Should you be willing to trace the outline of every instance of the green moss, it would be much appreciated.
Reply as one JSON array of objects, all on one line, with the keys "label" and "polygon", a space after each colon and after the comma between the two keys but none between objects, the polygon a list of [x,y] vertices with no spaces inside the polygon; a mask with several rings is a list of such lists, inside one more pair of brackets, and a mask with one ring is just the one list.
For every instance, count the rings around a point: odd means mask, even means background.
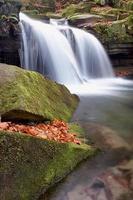
[{"label": "green moss", "polygon": [[56,83],[50,80],[46,79],[40,74],[36,72],[24,70],[20,68],[14,66],[10,66],[2,64],[0,67],[0,95],[1,93],[0,102],[0,112],[3,118],[10,119],[33,119],[33,115],[37,119],[48,120],[52,120],[56,118],[59,119],[66,120],[64,121],[70,120],[72,114],[78,103],[78,99],[75,95],[71,95],[68,89],[64,86]]},{"label": "green moss", "polygon": [[104,0],[94,0],[95,3],[99,5],[105,5],[106,3],[106,1]]},{"label": "green moss", "polygon": [[96,19],[101,19],[102,17],[98,15],[82,14],[77,14],[75,15],[74,15],[70,17],[69,16],[69,20],[74,21],[72,22],[76,21],[75,22],[78,20],[82,20],[83,18],[83,20],[91,18]]},{"label": "green moss", "polygon": [[130,15],[128,18],[128,24],[129,26],[133,26],[133,15]]},{"label": "green moss", "polygon": [[82,143],[86,144],[90,144],[90,143],[85,137],[84,131],[82,127],[77,123],[69,123],[69,132],[72,133],[76,133],[77,137],[81,139],[79,140],[83,142]]},{"label": "green moss", "polygon": [[132,10],[133,10],[133,1],[131,0],[125,0],[127,1],[123,0],[112,0],[114,8],[115,7],[117,7],[121,9],[125,9],[129,11]]},{"label": "green moss", "polygon": [[62,16],[65,17],[70,17],[76,14],[85,13],[89,13],[90,9],[91,9],[91,5],[90,4],[80,3],[78,4],[72,4],[66,7],[62,12]]},{"label": "green moss", "polygon": [[30,16],[39,14],[39,11],[37,10],[25,10],[22,12]]},{"label": "green moss", "polygon": [[123,20],[120,20],[113,22],[109,24],[107,23],[103,23],[99,24],[101,23],[95,25],[94,29],[99,35],[99,37],[103,43],[114,42],[120,43],[123,42],[132,42],[133,40],[132,36],[128,34],[127,30],[128,18],[127,18]]},{"label": "green moss", "polygon": [[61,19],[63,17],[59,14],[57,14],[50,12],[49,12],[45,15],[49,18],[57,19]]},{"label": "green moss", "polygon": [[90,156],[94,155],[94,150],[89,146],[85,144],[80,145],[76,145],[71,143],[63,144],[52,141],[49,141],[17,133],[12,133],[0,132],[0,177],[1,181],[0,188],[0,195],[1,199],[12,200],[18,199],[25,200],[37,199],[40,194],[45,191],[51,186],[68,174],[80,161]]},{"label": "green moss", "polygon": [[69,123],[69,127],[70,131],[68,132],[71,132],[76,133],[79,138],[83,138],[84,136],[84,132],[80,125],[77,123]]},{"label": "green moss", "polygon": [[127,9],[129,10],[132,10],[133,12],[133,1],[129,1],[127,5]]}]

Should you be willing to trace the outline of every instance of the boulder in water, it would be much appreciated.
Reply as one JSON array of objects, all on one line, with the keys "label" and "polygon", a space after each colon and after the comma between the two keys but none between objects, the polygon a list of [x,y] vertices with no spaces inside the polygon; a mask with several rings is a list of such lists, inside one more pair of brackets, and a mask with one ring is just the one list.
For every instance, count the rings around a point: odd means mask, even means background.
[{"label": "boulder in water", "polygon": [[43,120],[49,120],[58,119],[67,121],[71,118],[72,114],[76,107],[78,103],[78,97],[70,93],[68,89],[64,86],[52,81],[45,78],[40,74],[36,72],[21,69],[19,67],[2,64],[0,64],[0,112],[2,120],[31,120],[29,121],[36,120],[34,121]]}]

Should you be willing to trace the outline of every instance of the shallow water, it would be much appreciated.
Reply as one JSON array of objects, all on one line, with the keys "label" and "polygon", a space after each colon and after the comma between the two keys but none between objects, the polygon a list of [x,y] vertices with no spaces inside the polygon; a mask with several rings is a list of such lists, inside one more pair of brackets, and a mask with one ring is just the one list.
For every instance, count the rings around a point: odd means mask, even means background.
[{"label": "shallow water", "polygon": [[[73,117],[72,121],[78,121],[84,129],[86,137],[90,140],[97,142],[94,144],[102,150],[98,155],[91,159],[88,159],[79,166],[69,175],[60,183],[50,190],[40,200],[99,200],[107,200],[118,199],[114,197],[121,193],[125,193],[124,189],[130,193],[130,189],[120,184],[119,179],[126,181],[128,180],[124,179],[118,170],[120,164],[131,158],[132,160],[132,151],[128,151],[124,146],[126,143],[131,149],[131,144],[133,148],[133,82],[120,79],[116,79],[114,80],[99,80],[98,82],[92,81],[84,85],[74,86],[69,86],[69,89],[73,92],[78,94],[80,98],[80,102],[78,107]],[[112,131],[114,135],[113,139],[118,146],[113,149],[108,146],[104,141],[102,137],[103,131],[110,142]],[[112,179],[111,178],[116,175],[112,173],[117,172],[118,179]],[[131,200],[133,196],[132,194],[127,200]],[[115,137],[115,134],[119,136],[120,140]],[[111,186],[111,180],[114,181]],[[109,176],[109,182],[107,181]]]},{"label": "shallow water", "polygon": [[70,90],[73,92],[78,94],[80,98],[80,101],[79,106],[76,111],[73,117],[73,121],[84,122],[93,122],[107,126],[114,130],[120,135],[126,139],[131,143],[133,143],[133,81],[132,81],[121,79],[116,78],[116,79],[99,80],[95,81],[95,80],[91,81],[85,85],[75,86],[69,86]]}]

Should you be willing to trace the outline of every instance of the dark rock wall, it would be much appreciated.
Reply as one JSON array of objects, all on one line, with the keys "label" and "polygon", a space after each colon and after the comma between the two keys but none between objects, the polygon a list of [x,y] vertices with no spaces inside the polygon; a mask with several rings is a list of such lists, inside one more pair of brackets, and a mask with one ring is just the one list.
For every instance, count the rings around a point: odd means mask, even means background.
[{"label": "dark rock wall", "polygon": [[115,67],[133,67],[133,42],[131,43],[123,43],[119,44],[121,43],[116,44],[118,43],[108,45],[106,48],[112,62],[114,68]]},{"label": "dark rock wall", "polygon": [[21,31],[19,25],[19,13],[21,8],[21,4],[19,0],[0,0],[0,62],[10,64],[20,65],[19,52],[20,47],[20,43]]}]

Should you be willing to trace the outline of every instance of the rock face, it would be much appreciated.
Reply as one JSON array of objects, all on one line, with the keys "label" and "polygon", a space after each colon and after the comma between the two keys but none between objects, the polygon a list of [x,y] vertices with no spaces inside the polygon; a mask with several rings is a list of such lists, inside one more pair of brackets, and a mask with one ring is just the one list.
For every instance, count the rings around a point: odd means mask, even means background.
[{"label": "rock face", "polygon": [[20,46],[20,32],[21,34],[20,28],[18,23],[19,21],[19,13],[21,8],[21,4],[19,0],[1,0],[0,3],[0,62],[4,62],[6,63],[19,65],[19,57],[18,53]]},{"label": "rock face", "polygon": [[8,16],[12,16],[13,14],[17,16],[15,17],[20,17],[18,16],[19,14],[19,13],[21,6],[22,6],[20,1],[18,0],[0,0],[0,15],[2,16],[3,15]]},{"label": "rock face", "polygon": [[2,119],[11,120],[20,120],[18,119],[25,120],[48,120],[59,119],[67,121],[71,118],[72,114],[76,107],[78,102],[78,97],[72,95],[66,87],[44,78],[43,76],[38,73],[30,71],[24,70],[15,66],[6,65],[4,64],[0,64],[0,111]]},{"label": "rock face", "polygon": [[55,10],[55,5],[56,7],[55,3],[56,5],[56,0],[21,0],[23,4],[23,9],[25,10],[32,11],[34,12],[35,10],[38,14],[39,13],[54,12]]},{"label": "rock face", "polygon": [[66,143],[64,144],[53,141],[44,140],[39,138],[33,137],[18,133],[9,133],[0,131],[0,183],[0,200],[14,200],[18,199],[25,200],[30,200],[34,199],[35,200],[51,186],[63,178],[82,160],[94,154],[94,150],[89,146],[85,144],[79,145],[75,145],[71,143]]},{"label": "rock face", "polygon": [[71,25],[73,25],[79,28],[84,29],[89,32],[95,35],[102,43],[105,47],[112,61],[114,67],[129,67],[133,66],[133,60],[132,56],[133,50],[133,5],[131,1],[130,0],[124,1],[104,1],[111,6],[100,6],[101,2],[100,0],[99,1],[95,1],[91,4],[87,1],[89,10],[88,11],[84,10],[84,11],[81,10],[82,6],[81,5],[83,4],[77,4],[69,6],[68,7],[64,9],[63,13],[69,20]]},{"label": "rock face", "polygon": [[131,17],[127,17],[127,18],[122,20],[114,21],[107,23],[106,22],[100,23],[100,22],[96,24],[92,27],[92,29],[96,35],[101,41],[104,45],[108,52],[112,61],[114,67],[120,67],[118,66],[125,67],[129,67],[133,66],[133,60],[132,56],[133,50],[133,35],[131,31],[132,29],[133,31],[133,25],[130,23]]}]

